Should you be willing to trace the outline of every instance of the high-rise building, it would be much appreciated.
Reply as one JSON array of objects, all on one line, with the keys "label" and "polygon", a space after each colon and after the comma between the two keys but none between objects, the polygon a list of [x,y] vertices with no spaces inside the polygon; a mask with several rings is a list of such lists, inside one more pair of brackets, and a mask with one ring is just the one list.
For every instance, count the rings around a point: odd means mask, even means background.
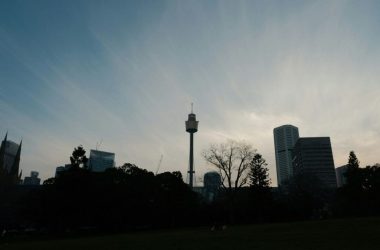
[{"label": "high-rise building", "polygon": [[70,167],[73,165],[69,164],[65,164],[64,166],[60,166],[56,167],[55,176],[55,178],[60,177],[62,174],[72,168]]},{"label": "high-rise building", "polygon": [[62,176],[60,175],[66,171],[66,170],[64,166],[58,166],[57,168],[56,166],[55,177],[56,178],[58,178],[60,176]]},{"label": "high-rise building", "polygon": [[205,173],[204,178],[204,190],[203,194],[208,201],[213,201],[217,195],[222,185],[221,177],[219,173],[214,171],[210,172]]},{"label": "high-rise building", "polygon": [[21,177],[21,173],[19,173],[19,167],[22,144],[22,140],[19,145],[14,142],[8,140],[6,134],[4,139],[1,144],[0,149],[0,184],[19,184]]},{"label": "high-rise building", "polygon": [[311,175],[317,178],[322,183],[323,187],[332,188],[337,188],[337,183],[333,157],[330,139],[329,137],[307,137],[303,138],[299,138],[296,143],[294,147],[293,154],[293,166],[295,174],[300,174]]},{"label": "high-rise building", "polygon": [[40,178],[38,178],[39,173],[36,171],[31,171],[30,177],[25,177],[24,179],[24,183],[22,184],[27,185],[40,185],[40,180],[41,182]]},{"label": "high-rise building", "polygon": [[284,125],[279,127],[278,127],[273,130],[274,137],[275,153],[276,163],[277,177],[277,181],[279,186],[284,185],[293,175],[292,156],[292,152],[295,144],[299,136],[298,128],[292,125]]},{"label": "high-rise building", "polygon": [[115,157],[115,154],[113,153],[96,150],[92,150],[90,151],[89,164],[89,169],[93,172],[104,172],[106,169],[114,167],[115,163],[114,161]]},{"label": "high-rise building", "polygon": [[335,169],[337,182],[337,186],[340,187],[341,187],[347,184],[347,177],[344,175],[346,174],[348,169],[348,165],[344,165],[339,167],[338,167]]}]

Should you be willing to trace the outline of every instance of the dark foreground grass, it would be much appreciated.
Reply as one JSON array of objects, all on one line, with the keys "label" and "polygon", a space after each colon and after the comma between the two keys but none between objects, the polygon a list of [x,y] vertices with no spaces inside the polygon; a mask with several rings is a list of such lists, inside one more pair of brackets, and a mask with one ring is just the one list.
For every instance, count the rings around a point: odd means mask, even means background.
[{"label": "dark foreground grass", "polygon": [[203,228],[142,232],[125,234],[90,237],[47,240],[1,243],[0,249],[7,249],[11,250],[22,249],[36,249],[40,250],[47,249],[51,249],[58,250],[63,249],[74,250],[78,249],[82,250],[89,249],[93,250],[102,249],[126,249],[137,250],[141,249],[168,250],[202,249],[233,250],[247,249],[251,250],[260,249],[279,249],[283,250],[312,249],[342,249],[347,250],[380,249],[380,218],[361,218],[357,219],[333,220],[276,224],[239,226],[230,227],[223,231],[211,231],[207,228]]}]

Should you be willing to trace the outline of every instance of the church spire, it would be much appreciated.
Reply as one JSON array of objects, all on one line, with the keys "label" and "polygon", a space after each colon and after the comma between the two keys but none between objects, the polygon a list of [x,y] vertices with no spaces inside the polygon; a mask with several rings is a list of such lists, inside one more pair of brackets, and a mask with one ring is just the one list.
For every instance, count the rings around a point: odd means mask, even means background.
[{"label": "church spire", "polygon": [[5,149],[7,140],[8,132],[6,132],[6,134],[2,142],[1,141],[0,152],[0,158],[2,153],[3,154],[5,153]]},{"label": "church spire", "polygon": [[4,166],[5,152],[7,139],[8,131],[5,136],[3,141],[1,142],[0,151],[0,167],[3,168]]},{"label": "church spire", "polygon": [[13,180],[13,184],[18,184],[20,180],[19,175],[19,166],[21,153],[22,143],[22,139],[18,148],[17,153],[14,160],[13,164],[10,171],[11,178],[15,178]]},{"label": "church spire", "polygon": [[5,153],[6,144],[8,132],[7,132],[4,139],[1,143],[0,148],[0,185],[1,185],[5,184],[7,175],[7,171],[4,169]]}]

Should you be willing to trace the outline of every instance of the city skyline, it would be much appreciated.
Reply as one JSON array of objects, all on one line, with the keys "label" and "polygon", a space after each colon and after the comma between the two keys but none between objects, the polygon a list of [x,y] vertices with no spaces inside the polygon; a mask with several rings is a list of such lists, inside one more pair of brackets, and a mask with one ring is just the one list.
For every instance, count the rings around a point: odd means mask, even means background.
[{"label": "city skyline", "polygon": [[331,1],[238,2],[210,1],[206,2],[126,1],[0,1],[0,137],[9,131],[9,139],[16,142],[24,139],[20,167],[25,174],[35,169],[43,180],[53,176],[56,167],[69,163],[69,157],[76,146],[83,145],[88,154],[102,141],[99,149],[115,153],[117,167],[127,161],[154,172],[161,155],[165,155],[159,172],[180,170],[185,178],[188,167],[188,135],[184,128],[191,102],[195,103],[194,112],[202,123],[202,128],[196,135],[194,152],[196,176],[200,176],[213,169],[202,159],[201,152],[211,143],[220,143],[227,139],[244,140],[253,145],[269,164],[272,185],[277,186],[275,156],[273,142],[273,128],[286,124],[296,125],[302,132],[302,136],[330,136],[335,166],[341,166],[347,163],[349,151],[354,150],[363,166],[379,163],[380,117],[380,77],[378,73],[380,53],[380,33],[379,2]]}]

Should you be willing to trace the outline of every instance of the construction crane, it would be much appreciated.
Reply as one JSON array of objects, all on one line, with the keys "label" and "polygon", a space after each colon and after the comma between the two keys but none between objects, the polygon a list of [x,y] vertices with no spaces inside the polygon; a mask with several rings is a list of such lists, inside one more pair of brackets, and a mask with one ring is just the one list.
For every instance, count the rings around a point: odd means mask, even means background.
[{"label": "construction crane", "polygon": [[163,159],[163,155],[162,153],[158,164],[156,170],[155,175],[157,175],[161,165]]}]

